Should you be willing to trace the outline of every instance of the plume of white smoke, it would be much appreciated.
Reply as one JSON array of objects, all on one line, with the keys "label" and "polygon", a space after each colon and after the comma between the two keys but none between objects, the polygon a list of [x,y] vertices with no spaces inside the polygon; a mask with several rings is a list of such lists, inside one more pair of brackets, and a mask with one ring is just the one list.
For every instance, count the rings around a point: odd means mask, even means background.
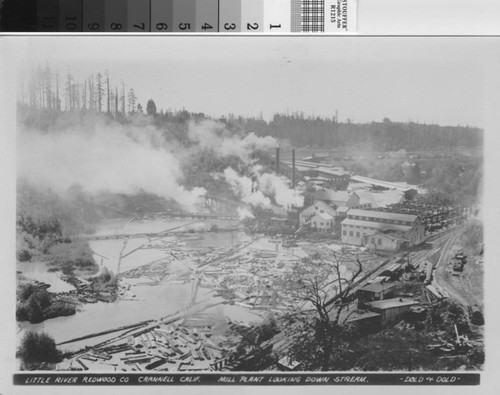
[{"label": "plume of white smoke", "polygon": [[246,207],[238,207],[237,210],[238,215],[240,220],[242,220],[246,218],[255,218],[255,217],[249,208],[245,206]]},{"label": "plume of white smoke", "polygon": [[270,199],[265,196],[261,191],[255,191],[253,188],[253,181],[248,177],[244,176],[240,176],[234,169],[230,168],[226,168],[224,171],[224,177],[235,193],[241,200],[241,201],[254,207],[260,207],[265,208],[270,207],[271,203]]},{"label": "plume of white smoke", "polygon": [[212,121],[204,121],[199,123],[190,123],[188,130],[188,137],[192,142],[196,143],[196,147],[205,149],[209,149],[216,153],[217,156],[222,157],[233,155],[242,158],[245,163],[249,163],[252,152],[259,150],[266,150],[274,148],[278,146],[276,140],[270,136],[260,137],[251,132],[243,137],[230,132],[221,125]]},{"label": "plume of white smoke", "polygon": [[73,129],[46,133],[38,131],[20,132],[18,139],[18,175],[29,182],[48,186],[57,192],[64,193],[71,185],[80,184],[92,195],[100,192],[125,193],[135,193],[142,190],[176,201],[187,209],[193,209],[200,196],[206,192],[203,188],[185,189],[178,181],[183,177],[180,161],[173,153],[167,150],[162,135],[152,126],[139,128],[131,125],[125,126],[116,124],[110,125],[98,122],[93,125],[86,126],[84,130]]},{"label": "plume of white smoke", "polygon": [[298,207],[302,207],[304,203],[304,198],[300,192],[289,187],[286,178],[270,173],[257,174],[258,185],[265,194],[273,196],[277,204],[287,209],[293,206]]},{"label": "plume of white smoke", "polygon": [[[276,140],[271,137],[259,137],[252,133],[242,136],[228,130],[222,125],[213,121],[191,122],[188,128],[188,137],[192,143],[189,149],[174,147],[175,142],[165,140],[164,134],[146,122],[146,118],[139,118],[131,124],[124,125],[116,123],[107,124],[98,118],[84,118],[83,120],[75,119],[71,126],[57,127],[49,133],[33,130],[19,132],[18,143],[18,176],[31,183],[47,185],[56,192],[63,193],[74,184],[79,184],[90,194],[105,192],[131,194],[143,191],[156,194],[175,201],[188,210],[194,210],[199,198],[206,192],[203,188],[185,189],[181,183],[183,178],[182,165],[183,161],[190,160],[197,151],[210,149],[219,157],[232,155],[240,157],[248,166],[252,166],[252,153],[258,150],[266,150],[277,146]],[[228,169],[223,176],[243,202],[255,207],[270,207],[271,201],[262,191],[275,196],[279,204],[289,205],[291,198],[287,195],[285,185],[281,180],[272,180],[268,177],[260,187],[261,191],[254,191],[251,178],[239,176],[233,169]],[[270,186],[274,181],[278,182],[275,187]]]},{"label": "plume of white smoke", "polygon": [[224,172],[224,178],[232,188],[236,195],[240,197],[243,202],[255,207],[261,207],[266,208],[270,206],[271,202],[267,196],[272,196],[277,204],[287,209],[293,206],[298,207],[303,206],[304,200],[302,194],[298,191],[290,188],[285,177],[279,176],[274,174],[262,172],[262,166],[257,165],[253,167],[254,181],[250,177],[239,175],[233,168],[226,168]]}]

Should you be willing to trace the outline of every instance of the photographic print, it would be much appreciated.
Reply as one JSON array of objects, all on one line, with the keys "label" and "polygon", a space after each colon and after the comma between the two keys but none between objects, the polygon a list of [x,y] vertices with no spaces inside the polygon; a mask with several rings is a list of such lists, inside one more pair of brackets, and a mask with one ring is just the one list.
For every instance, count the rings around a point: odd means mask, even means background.
[{"label": "photographic print", "polygon": [[[226,37],[31,37],[19,38],[25,51],[17,71],[16,326],[16,358],[18,371],[105,373],[225,373],[258,372],[272,374],[311,372],[482,372],[485,360],[484,257],[483,153],[490,112],[486,93],[491,71],[498,65],[499,38],[487,37]],[[280,383],[292,385],[294,376],[286,376]]]}]

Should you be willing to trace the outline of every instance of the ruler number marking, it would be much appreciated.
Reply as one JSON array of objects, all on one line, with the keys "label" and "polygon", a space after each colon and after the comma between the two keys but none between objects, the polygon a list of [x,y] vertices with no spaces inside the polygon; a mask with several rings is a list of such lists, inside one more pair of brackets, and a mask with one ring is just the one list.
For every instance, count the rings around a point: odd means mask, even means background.
[{"label": "ruler number marking", "polygon": [[112,30],[122,30],[123,26],[121,23],[111,23],[111,25],[110,26]]},{"label": "ruler number marking", "polygon": [[100,28],[100,24],[98,23],[89,23],[88,25],[88,29],[92,31],[95,31],[99,29]]},{"label": "ruler number marking", "polygon": [[145,23],[142,23],[138,24],[134,24],[133,27],[144,31],[145,29]]},{"label": "ruler number marking", "polygon": [[204,23],[201,28],[203,29],[201,30],[209,30],[213,29],[213,26],[209,25],[211,24],[205,23]]},{"label": "ruler number marking", "polygon": [[166,30],[168,29],[168,25],[165,23],[157,23],[156,25],[156,29],[159,30]]},{"label": "ruler number marking", "polygon": [[247,30],[257,30],[259,28],[259,24],[257,23],[250,24],[252,23],[247,23]]},{"label": "ruler number marking", "polygon": [[225,23],[224,25],[224,29],[227,30],[234,30],[236,28],[236,24],[234,23]]},{"label": "ruler number marking", "polygon": [[78,25],[74,22],[72,22],[77,20],[77,18],[76,16],[72,16],[72,17],[67,16],[66,15],[65,20],[64,28],[69,31],[73,31],[76,30],[77,26]]},{"label": "ruler number marking", "polygon": [[191,30],[191,24],[189,23],[179,23],[179,29],[182,30]]}]

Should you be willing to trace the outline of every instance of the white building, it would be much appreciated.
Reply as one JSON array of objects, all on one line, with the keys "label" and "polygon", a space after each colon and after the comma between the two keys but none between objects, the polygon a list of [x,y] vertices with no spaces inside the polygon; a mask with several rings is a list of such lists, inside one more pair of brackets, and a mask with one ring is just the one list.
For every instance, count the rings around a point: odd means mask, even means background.
[{"label": "white building", "polygon": [[331,215],[325,212],[315,215],[311,220],[311,228],[319,232],[332,232],[334,224],[334,217]]},{"label": "white building", "polygon": [[382,251],[393,252],[398,251],[402,248],[409,246],[409,241],[403,232],[399,232],[391,230],[388,230],[365,236],[363,240],[363,244],[368,247],[372,251]]},{"label": "white building", "polygon": [[[375,250],[377,246],[389,249],[393,248],[396,235],[400,239],[406,240],[409,246],[417,245],[423,242],[425,238],[425,228],[418,216],[405,214],[400,214],[387,212],[366,210],[351,209],[347,213],[347,218],[343,220],[341,224],[342,232],[342,242],[348,244],[372,246]],[[372,239],[374,235],[383,233],[387,236],[392,232],[392,241],[388,238],[382,236]]]},{"label": "white building", "polygon": [[371,208],[383,208],[393,204],[401,203],[404,199],[404,192],[400,190],[395,189],[393,190],[369,191],[365,190],[356,190],[355,193],[359,196],[361,200],[365,202],[369,202]]},{"label": "white building", "polygon": [[333,217],[337,216],[336,215],[336,210],[330,206],[326,203],[321,201],[317,201],[316,203],[310,206],[305,209],[300,213],[299,218],[300,226],[311,220],[315,216],[319,214],[326,213]]},{"label": "white building", "polygon": [[355,192],[339,191],[329,190],[325,190],[323,191],[318,191],[314,193],[314,197],[315,201],[323,201],[337,207],[359,208],[361,209],[368,208],[372,208],[372,202],[363,197],[361,197]]}]

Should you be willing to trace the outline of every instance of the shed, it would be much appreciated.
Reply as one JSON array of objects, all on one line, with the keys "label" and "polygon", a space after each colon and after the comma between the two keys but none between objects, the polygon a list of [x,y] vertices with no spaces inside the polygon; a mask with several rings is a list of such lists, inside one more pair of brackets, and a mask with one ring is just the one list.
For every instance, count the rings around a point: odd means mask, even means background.
[{"label": "shed", "polygon": [[361,302],[369,302],[377,300],[381,300],[388,296],[392,296],[396,285],[396,283],[382,283],[372,283],[364,286],[357,291],[357,295]]},{"label": "shed", "polygon": [[[357,303],[352,303],[341,311],[339,318],[339,323],[356,324],[359,330],[363,333],[372,333],[376,332],[380,330],[381,324],[381,314],[365,309],[358,308]],[[333,311],[330,315],[330,319],[335,319],[337,312]]]},{"label": "shed", "polygon": [[394,324],[396,322],[401,318],[403,313],[409,310],[410,307],[419,304],[419,302],[411,298],[394,298],[390,299],[368,302],[367,304],[371,310],[381,314],[382,316],[382,325]]}]

